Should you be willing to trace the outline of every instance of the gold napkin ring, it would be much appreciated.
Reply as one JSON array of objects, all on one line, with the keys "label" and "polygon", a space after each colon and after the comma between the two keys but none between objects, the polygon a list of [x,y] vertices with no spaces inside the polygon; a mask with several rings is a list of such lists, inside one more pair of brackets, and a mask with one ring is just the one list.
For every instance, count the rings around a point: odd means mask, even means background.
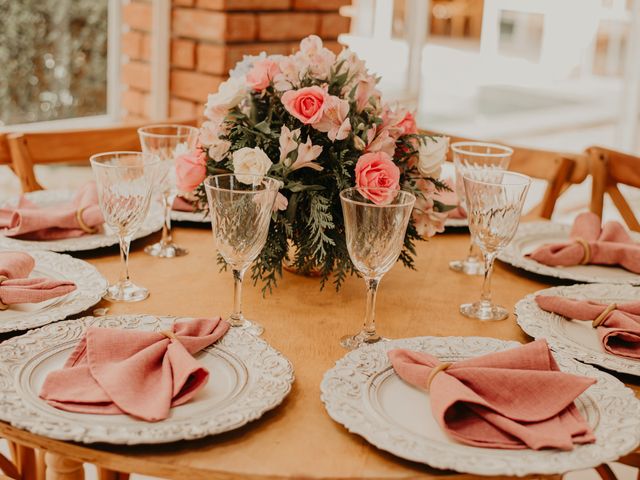
[{"label": "gold napkin ring", "polygon": [[[4,304],[0,299],[0,311],[3,311],[8,309],[8,305]],[[6,280],[8,280],[8,277],[3,275],[0,275],[0,285]]]},{"label": "gold napkin ring", "polygon": [[595,328],[601,325],[606,319],[608,315],[612,312],[617,309],[617,304],[615,303],[611,303],[611,304],[607,306],[605,310],[604,310],[594,319],[592,323],[592,327]]},{"label": "gold napkin ring", "polygon": [[589,263],[591,259],[591,248],[589,243],[584,239],[580,237],[576,237],[574,240],[578,243],[583,247],[584,253],[582,260],[580,261],[580,265],[585,265]]},{"label": "gold napkin ring", "polygon": [[78,224],[82,230],[86,233],[90,234],[94,234],[98,232],[98,228],[96,227],[91,227],[87,225],[84,221],[82,217],[82,215],[84,211],[87,207],[80,207],[76,212],[76,219]]},{"label": "gold napkin ring", "polygon": [[443,362],[434,367],[431,371],[427,379],[427,381],[426,388],[428,392],[430,389],[431,384],[437,374],[449,368],[452,364],[452,363],[447,362]]},{"label": "gold napkin ring", "polygon": [[164,336],[171,340],[177,340],[177,338],[174,332],[167,330],[162,330],[164,331],[160,331],[159,333]]}]

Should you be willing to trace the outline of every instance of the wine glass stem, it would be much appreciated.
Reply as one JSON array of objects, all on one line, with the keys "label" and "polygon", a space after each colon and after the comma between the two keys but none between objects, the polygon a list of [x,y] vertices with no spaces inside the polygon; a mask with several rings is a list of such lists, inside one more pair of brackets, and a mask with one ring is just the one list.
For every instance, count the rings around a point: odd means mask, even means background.
[{"label": "wine glass stem", "polygon": [[119,236],[120,252],[122,268],[120,278],[120,283],[125,283],[130,281],[128,262],[129,264],[130,238],[123,236]]},{"label": "wine glass stem", "polygon": [[245,269],[234,269],[232,270],[234,281],[234,306],[232,315],[230,317],[229,322],[231,326],[243,326],[244,320],[242,313],[242,285]]},{"label": "wine glass stem", "polygon": [[170,192],[166,191],[167,192],[163,192],[162,198],[164,210],[164,222],[162,232],[162,237],[160,242],[163,247],[172,243],[171,224],[171,214],[172,206],[170,203]]},{"label": "wine glass stem", "polygon": [[376,331],[375,320],[375,311],[377,290],[379,282],[379,278],[365,278],[365,282],[367,287],[367,295],[365,319],[362,334],[369,340],[374,340],[378,338]]},{"label": "wine glass stem", "polygon": [[492,252],[490,253],[484,253],[484,279],[482,289],[481,299],[481,303],[485,306],[491,306],[491,283],[493,271],[493,267],[496,256],[496,252]]},{"label": "wine glass stem", "polygon": [[467,258],[467,262],[478,262],[480,257],[479,253],[478,248],[475,242],[471,239]]}]

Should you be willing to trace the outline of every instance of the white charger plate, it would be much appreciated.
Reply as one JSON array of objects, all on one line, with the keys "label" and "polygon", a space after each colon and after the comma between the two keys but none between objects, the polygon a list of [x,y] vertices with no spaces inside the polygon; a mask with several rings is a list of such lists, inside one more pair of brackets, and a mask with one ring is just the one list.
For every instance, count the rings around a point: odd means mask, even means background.
[{"label": "white charger plate", "polygon": [[[531,222],[521,224],[513,240],[498,256],[500,260],[513,266],[535,274],[586,283],[609,283],[633,285],[640,285],[640,275],[634,273],[617,266],[582,265],[563,267],[555,267],[542,264],[526,256],[544,244],[566,242],[570,240],[570,226],[549,222]],[[635,241],[640,242],[640,234],[633,232],[629,232]]]},{"label": "white charger plate", "polygon": [[518,346],[518,343],[480,337],[416,337],[379,343],[350,352],[325,374],[321,385],[322,399],[330,416],[353,433],[360,435],[373,445],[405,459],[427,464],[433,467],[481,475],[503,475],[558,474],[573,470],[593,467],[618,458],[635,449],[640,442],[640,404],[633,392],[612,376],[561,354],[553,354],[561,369],[565,372],[597,378],[597,383],[589,388],[576,400],[576,404],[594,431],[597,441],[593,444],[576,446],[573,451],[545,450],[508,450],[474,447],[458,443],[443,432],[431,414],[428,394],[407,384],[396,375],[387,356],[389,349],[404,348],[436,355],[442,361],[456,361]]},{"label": "white charger plate", "polygon": [[172,221],[183,222],[206,223],[210,223],[210,218],[208,214],[203,212],[192,212],[172,210],[170,215]]},{"label": "white charger plate", "polygon": [[0,312],[0,332],[5,332],[23,330],[34,328],[63,319],[70,315],[77,314],[98,303],[106,291],[108,283],[95,267],[84,261],[65,255],[44,251],[33,251],[29,253],[35,259],[35,267],[30,276],[31,278],[44,277],[53,279],[73,281],[78,288],[69,294],[38,303],[20,304],[11,305],[8,309]]},{"label": "white charger plate", "polygon": [[453,228],[457,228],[468,227],[468,219],[466,218],[447,218],[445,222],[445,227]]},{"label": "white charger plate", "polygon": [[619,372],[640,376],[640,361],[613,355],[604,351],[596,330],[591,326],[591,322],[568,320],[563,316],[544,311],[535,303],[535,295],[550,295],[561,296],[578,300],[591,300],[601,302],[605,304],[616,303],[622,303],[640,300],[640,288],[627,285],[605,284],[578,284],[544,289],[527,296],[516,304],[515,309],[518,324],[529,335],[535,338],[546,338],[553,349],[584,362],[596,365]]},{"label": "white charger plate", "polygon": [[153,444],[195,439],[236,429],[260,417],[267,411],[279,405],[289,392],[294,379],[292,365],[285,357],[261,339],[239,329],[231,328],[225,337],[194,356],[211,372],[211,380],[190,402],[172,409],[169,417],[163,421],[151,423],[135,419],[126,415],[103,415],[72,413],[56,409],[39,398],[38,394],[47,374],[62,367],[88,326],[157,331],[169,328],[176,318],[145,315],[126,315],[120,316],[89,317],[52,324],[0,343],[0,419],[18,428],[55,439],[88,443],[101,442],[113,444]]},{"label": "white charger plate", "polygon": [[[105,223],[104,231],[94,234],[90,234],[79,237],[44,241],[28,240],[6,237],[0,234],[0,248],[22,250],[46,250],[60,252],[91,250],[118,244],[118,238]],[[51,190],[42,190],[24,194],[28,200],[38,205],[45,206],[53,206],[57,204],[70,201],[76,191],[68,189],[53,189]],[[163,224],[162,209],[152,201],[149,213],[141,226],[133,236],[134,240],[147,236],[161,229]],[[14,197],[3,203],[1,208],[8,208],[15,207],[19,201],[19,197]]]}]

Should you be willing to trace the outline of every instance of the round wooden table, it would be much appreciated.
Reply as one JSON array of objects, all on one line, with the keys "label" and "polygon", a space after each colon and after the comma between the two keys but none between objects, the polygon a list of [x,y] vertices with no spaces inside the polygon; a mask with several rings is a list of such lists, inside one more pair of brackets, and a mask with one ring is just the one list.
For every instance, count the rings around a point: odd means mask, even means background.
[{"label": "round wooden table", "polygon": [[[132,472],[172,479],[305,478],[339,479],[348,478],[383,479],[432,478],[452,474],[403,460],[377,449],[329,418],[321,402],[319,386],[323,375],[345,352],[338,343],[341,335],[359,330],[364,315],[365,287],[361,279],[354,277],[348,279],[339,293],[330,286],[320,292],[318,280],[286,272],[274,293],[263,298],[259,287],[247,281],[244,290],[244,312],[250,318],[258,320],[265,328],[264,338],[293,362],[296,382],[283,404],[260,419],[238,430],[202,440],[155,446],[135,446],[84,445],[52,440],[0,423],[0,435],[21,445],[47,451],[48,479],[80,479],[81,461],[121,472]],[[422,336],[485,336],[526,342],[531,340],[517,327],[513,314],[505,321],[487,323],[468,319],[458,313],[458,304],[479,298],[482,279],[451,272],[447,266],[449,260],[463,257],[467,252],[469,237],[464,233],[446,233],[419,244],[415,271],[396,265],[382,280],[378,296],[377,317],[379,332],[391,338]],[[211,232],[204,226],[175,229],[175,241],[191,250],[188,256],[172,259],[155,259],[141,252],[144,245],[157,240],[157,235],[135,243],[130,263],[133,280],[149,288],[151,293],[147,301],[131,304],[111,304],[103,301],[99,306],[109,308],[109,314],[141,313],[197,317],[228,314],[232,306],[233,285],[230,272],[219,272]],[[551,280],[533,277],[497,262],[493,284],[494,300],[511,309],[525,295],[551,285]],[[111,282],[117,278],[120,267],[116,248],[78,255],[95,265]],[[619,377],[629,384],[631,377]]]}]

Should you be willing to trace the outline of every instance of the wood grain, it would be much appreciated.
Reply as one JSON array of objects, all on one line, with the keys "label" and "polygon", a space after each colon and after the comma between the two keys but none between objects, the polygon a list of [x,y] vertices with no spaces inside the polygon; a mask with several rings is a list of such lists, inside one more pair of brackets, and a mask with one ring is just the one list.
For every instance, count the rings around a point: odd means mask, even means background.
[{"label": "wood grain", "polygon": [[[257,421],[236,431],[203,440],[158,446],[87,446],[50,440],[0,423],[0,435],[20,443],[117,471],[139,473],[174,479],[224,479],[257,478],[261,479],[324,478],[404,479],[413,478],[473,478],[467,475],[455,475],[403,460],[376,449],[329,418],[321,403],[319,385],[323,375],[345,352],[338,344],[341,335],[355,332],[360,328],[364,312],[365,283],[357,277],[349,278],[339,294],[330,288],[320,291],[318,280],[286,272],[273,294],[263,298],[259,288],[248,283],[244,290],[244,312],[265,326],[264,338],[293,362],[296,379],[291,393],[281,406]],[[460,303],[478,298],[482,279],[452,272],[446,267],[450,259],[462,258],[468,251],[468,234],[446,233],[418,245],[417,270],[411,271],[397,264],[382,280],[378,297],[379,332],[392,338],[419,336],[478,335],[525,342],[530,340],[516,324],[512,314],[506,321],[485,323],[465,318],[457,312]],[[218,272],[210,229],[205,226],[201,228],[175,228],[175,241],[189,249],[190,255],[167,260],[149,257],[142,252],[143,245],[158,240],[156,235],[134,244],[130,267],[133,280],[149,288],[152,294],[148,300],[135,304],[100,304],[110,308],[109,314],[138,313],[185,316],[208,316],[229,313],[232,307],[232,281],[230,272]],[[510,308],[525,295],[550,285],[547,280],[530,276],[498,263],[494,278],[495,300]],[[105,249],[96,254],[80,255],[95,265],[111,282],[117,278],[120,267],[116,249]]]}]

